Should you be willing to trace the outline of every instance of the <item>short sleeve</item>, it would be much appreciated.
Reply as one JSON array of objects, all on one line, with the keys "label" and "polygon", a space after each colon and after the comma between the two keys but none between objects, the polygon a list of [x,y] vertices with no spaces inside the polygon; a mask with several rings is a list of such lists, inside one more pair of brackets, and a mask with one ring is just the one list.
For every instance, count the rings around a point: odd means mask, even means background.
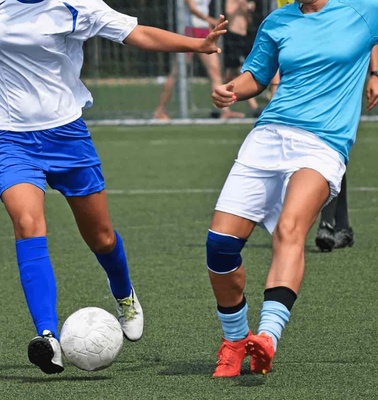
[{"label": "short sleeve", "polygon": [[138,23],[137,18],[117,12],[101,0],[92,0],[86,1],[72,0],[68,0],[63,3],[71,14],[72,20],[72,30],[70,37],[84,41],[95,36],[100,36],[113,41],[120,43],[131,33]]},{"label": "short sleeve", "polygon": [[267,86],[278,70],[278,48],[276,43],[270,34],[270,29],[273,28],[270,20],[266,19],[260,26],[252,49],[245,61],[240,72],[244,72],[248,71],[251,72],[255,79],[260,83]]},{"label": "short sleeve", "polygon": [[378,44],[378,0],[339,0],[340,2],[348,5],[356,10],[361,16],[365,21],[368,26],[371,35],[372,45]]}]

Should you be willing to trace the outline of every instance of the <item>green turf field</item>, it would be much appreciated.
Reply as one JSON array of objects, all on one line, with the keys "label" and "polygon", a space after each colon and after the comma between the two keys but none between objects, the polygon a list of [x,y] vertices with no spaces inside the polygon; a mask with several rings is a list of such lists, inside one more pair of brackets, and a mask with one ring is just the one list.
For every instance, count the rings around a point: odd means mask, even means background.
[{"label": "green turf field", "polygon": [[[115,227],[123,236],[128,254],[133,282],[144,309],[146,318],[145,335],[139,343],[125,342],[123,351],[115,364],[108,369],[92,373],[83,372],[68,364],[62,375],[47,376],[28,362],[26,350],[28,343],[35,333],[26,307],[18,278],[11,224],[3,208],[0,213],[1,267],[0,293],[1,299],[0,328],[0,400],[54,399],[97,400],[242,400],[378,400],[378,347],[377,342],[378,320],[377,272],[378,180],[377,173],[378,125],[364,124],[360,129],[358,142],[352,151],[348,175],[350,217],[355,233],[355,247],[326,254],[319,253],[314,245],[315,227],[310,233],[306,247],[307,269],[302,290],[280,344],[271,374],[264,378],[249,375],[247,362],[241,376],[233,379],[215,380],[211,378],[221,337],[221,333],[205,265],[205,237],[215,201],[240,144],[248,130],[248,126],[171,126],[127,128],[123,127],[92,127],[93,137],[103,161],[109,196],[109,203]],[[60,323],[76,309],[87,306],[97,306],[113,311],[104,273],[81,240],[67,205],[60,195],[48,191],[46,198],[46,212],[49,229],[48,238],[58,283]],[[246,293],[249,303],[250,327],[255,330],[262,297],[264,279],[270,262],[271,244],[269,234],[258,228],[248,243],[243,254],[248,275]]]},{"label": "green turf field", "polygon": [[[155,81],[148,80],[140,82],[131,82],[115,84],[106,84],[102,83],[97,85],[89,84],[88,86],[92,93],[94,98],[94,106],[85,111],[84,116],[88,119],[135,118],[152,118],[154,110],[158,106],[159,98],[163,86]],[[189,117],[196,118],[209,117],[211,110],[213,109],[211,95],[211,88],[208,80],[200,80],[195,82],[189,87],[188,108]],[[167,110],[172,118],[178,118],[178,99],[174,90],[171,100],[167,106]],[[252,116],[247,102],[240,102],[232,107],[233,110],[245,112],[248,117]],[[268,101],[261,95],[259,102],[261,106],[265,105]]]},{"label": "green turf field", "polygon": [[[159,102],[159,96],[164,86],[155,80],[148,79],[139,81],[114,79],[115,80],[103,80],[96,83],[92,81],[85,82],[92,93],[94,98],[94,106],[84,111],[84,116],[89,120],[103,119],[152,118],[154,110]],[[192,118],[208,118],[212,109],[211,89],[209,81],[206,79],[195,79],[189,82],[188,105],[188,116]],[[172,118],[178,118],[178,99],[174,90],[171,101],[167,104],[167,110]],[[244,112],[248,118],[254,116],[247,102],[241,101],[232,106],[231,110]],[[378,106],[368,113],[366,113],[365,98],[363,98],[362,114],[372,116],[378,116]],[[267,103],[268,92],[263,92],[257,99],[259,106],[264,107]]]}]

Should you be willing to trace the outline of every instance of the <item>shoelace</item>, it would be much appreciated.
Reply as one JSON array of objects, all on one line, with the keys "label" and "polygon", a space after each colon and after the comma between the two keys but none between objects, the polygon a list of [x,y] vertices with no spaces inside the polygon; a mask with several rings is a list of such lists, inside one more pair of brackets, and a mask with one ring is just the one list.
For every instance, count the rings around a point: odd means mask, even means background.
[{"label": "shoelace", "polygon": [[54,336],[52,332],[47,330],[44,330],[41,336],[42,337],[47,339],[52,338],[54,338]]},{"label": "shoelace", "polygon": [[134,306],[133,305],[134,302],[132,297],[130,297],[119,301],[119,305],[121,306],[123,314],[126,320],[130,320],[134,319],[136,312],[136,310]]}]

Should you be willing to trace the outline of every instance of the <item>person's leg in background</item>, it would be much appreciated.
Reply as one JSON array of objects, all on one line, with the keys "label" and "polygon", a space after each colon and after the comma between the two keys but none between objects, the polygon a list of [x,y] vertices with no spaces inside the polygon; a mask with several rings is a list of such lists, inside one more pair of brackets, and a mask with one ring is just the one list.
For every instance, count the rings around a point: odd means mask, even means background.
[{"label": "person's leg in background", "polygon": [[155,108],[153,116],[155,119],[164,120],[170,120],[170,117],[167,111],[167,106],[172,96],[175,84],[177,80],[178,69],[177,62],[175,62],[169,75],[168,75],[164,84],[163,89],[160,95],[159,100],[158,106]]},{"label": "person's leg in background", "polygon": [[339,248],[352,247],[354,243],[354,233],[349,223],[349,217],[347,199],[347,183],[346,174],[344,174],[341,185],[341,190],[338,196],[336,197],[321,210],[320,221],[316,236],[315,242],[318,248],[323,252]]},{"label": "person's leg in background", "polygon": [[335,213],[335,243],[334,247],[335,249],[339,248],[352,247],[354,243],[354,233],[352,227],[350,226],[349,219],[348,207],[347,198],[347,182],[346,175],[344,175],[341,186],[341,191],[337,198],[337,205]]}]

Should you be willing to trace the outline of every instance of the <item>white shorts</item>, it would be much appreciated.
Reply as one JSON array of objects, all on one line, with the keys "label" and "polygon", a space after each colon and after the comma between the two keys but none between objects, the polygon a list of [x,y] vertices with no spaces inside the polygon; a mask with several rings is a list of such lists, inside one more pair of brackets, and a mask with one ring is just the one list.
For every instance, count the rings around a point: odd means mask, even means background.
[{"label": "white shorts", "polygon": [[249,133],[243,143],[218,199],[215,209],[249,219],[263,226],[272,234],[281,212],[288,182],[293,173],[304,168],[310,168],[320,173],[329,182],[330,192],[329,201],[339,193],[342,179],[346,168],[338,153],[312,133],[297,128],[274,124],[258,126]]}]

